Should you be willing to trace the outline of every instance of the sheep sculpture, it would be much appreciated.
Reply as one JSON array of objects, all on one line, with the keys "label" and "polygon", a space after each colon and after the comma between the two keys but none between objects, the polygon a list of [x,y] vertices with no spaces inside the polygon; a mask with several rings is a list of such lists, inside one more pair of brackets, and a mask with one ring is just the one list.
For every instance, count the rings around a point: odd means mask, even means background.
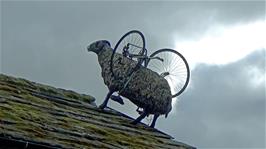
[{"label": "sheep sculpture", "polygon": [[[102,76],[105,84],[108,87],[109,91],[105,99],[99,108],[104,109],[107,105],[109,99],[114,92],[119,92],[120,95],[128,99],[143,110],[139,117],[132,122],[132,124],[136,124],[140,122],[144,118],[150,114],[154,114],[153,120],[150,127],[154,128],[157,118],[161,115],[165,115],[166,118],[172,107],[172,97],[170,87],[166,79],[165,79],[157,73],[145,67],[141,66],[130,76],[128,72],[132,71],[137,62],[122,56],[122,54],[115,53],[117,54],[113,55],[120,60],[113,62],[113,71],[118,72],[119,80],[113,75],[110,69],[110,63],[111,57],[113,50],[111,47],[109,42],[105,40],[101,40],[93,43],[88,46],[86,50],[96,53],[98,57],[98,61],[101,67],[102,71]],[[125,87],[125,83],[129,80],[128,84]]]}]

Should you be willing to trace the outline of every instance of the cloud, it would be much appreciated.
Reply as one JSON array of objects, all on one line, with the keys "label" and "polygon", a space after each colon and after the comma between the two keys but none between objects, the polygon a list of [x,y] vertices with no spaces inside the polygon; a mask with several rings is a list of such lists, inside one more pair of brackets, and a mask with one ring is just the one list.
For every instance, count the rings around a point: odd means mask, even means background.
[{"label": "cloud", "polygon": [[[168,36],[174,36],[174,39],[183,40],[195,40],[201,38],[209,29],[218,25],[224,26],[242,24],[253,22],[255,20],[265,20],[265,1],[227,1],[191,1],[187,2],[181,1],[173,1],[160,4],[154,3],[154,5],[151,5],[144,15],[145,19],[145,24],[146,28],[149,32],[155,41],[158,45],[173,46],[173,37]],[[154,31],[155,27],[158,30]],[[161,39],[166,39],[162,41]]]},{"label": "cloud", "polygon": [[[209,65],[203,64],[196,67],[192,72],[192,77],[190,87],[181,97],[176,109],[177,111],[166,120],[159,121],[159,126],[174,135],[177,140],[182,140],[201,148],[265,148],[265,74],[265,49],[256,51],[239,61],[225,65]],[[263,81],[259,81],[255,86],[250,80],[255,75],[250,68],[255,68]]]},{"label": "cloud", "polygon": [[214,28],[210,28],[200,39],[196,40],[184,40],[184,41],[176,39],[176,49],[183,53],[187,59],[193,67],[198,63],[220,64],[224,64],[236,61],[244,57],[252,52],[257,49],[265,48],[266,31],[265,27],[266,23],[263,21],[257,21],[251,23],[239,25],[229,26],[215,26]]}]

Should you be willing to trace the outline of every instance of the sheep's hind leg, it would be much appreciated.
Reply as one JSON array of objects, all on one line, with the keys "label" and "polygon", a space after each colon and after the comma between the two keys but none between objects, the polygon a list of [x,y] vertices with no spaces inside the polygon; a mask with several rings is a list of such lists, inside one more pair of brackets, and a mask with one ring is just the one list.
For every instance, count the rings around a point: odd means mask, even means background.
[{"label": "sheep's hind leg", "polygon": [[138,123],[144,118],[148,115],[148,114],[147,110],[144,110],[144,111],[137,119],[130,123],[136,125]]},{"label": "sheep's hind leg", "polygon": [[110,97],[114,92],[115,91],[109,91],[104,101],[99,107],[100,109],[104,109],[106,107]]},{"label": "sheep's hind leg", "polygon": [[159,116],[159,114],[155,114],[153,118],[153,120],[150,126],[152,128],[154,128],[156,121]]}]

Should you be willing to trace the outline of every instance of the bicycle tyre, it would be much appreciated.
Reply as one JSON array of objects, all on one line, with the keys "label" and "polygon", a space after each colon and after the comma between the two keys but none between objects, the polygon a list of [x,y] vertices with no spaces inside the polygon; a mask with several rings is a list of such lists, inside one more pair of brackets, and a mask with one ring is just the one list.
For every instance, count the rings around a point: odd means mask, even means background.
[{"label": "bicycle tyre", "polygon": [[[112,53],[110,63],[110,69],[112,74],[116,79],[117,77],[117,76],[113,70],[114,60],[115,62],[114,57],[115,53],[118,53],[122,54],[122,46],[123,48],[127,45],[125,44],[138,44],[132,42],[139,42],[139,45],[136,45],[140,47],[139,50],[140,51],[136,54],[142,55],[146,54],[145,53],[145,38],[143,34],[140,31],[136,30],[131,30],[122,36],[116,44]],[[133,70],[137,69],[135,68],[141,65],[143,61],[143,59],[139,59],[137,64],[134,68]],[[130,54],[134,54],[136,53],[133,53],[135,49],[133,48],[131,48],[132,53]],[[134,34],[137,37],[135,38],[134,39]],[[133,47],[132,45],[131,47]],[[136,39],[137,38],[139,39]]]},{"label": "bicycle tyre", "polygon": [[[189,66],[186,60],[183,55],[176,51],[172,49],[170,49],[164,48],[166,49],[161,49],[156,51],[149,56],[152,57],[159,57],[163,59],[164,60],[163,62],[155,59],[148,59],[146,67],[160,74],[167,72],[170,73],[164,77],[167,80],[172,92],[172,98],[179,96],[186,88],[189,82],[190,76],[190,71]],[[180,78],[183,79],[178,81],[177,79],[181,79]],[[178,78],[176,77],[181,77],[179,78]]]}]

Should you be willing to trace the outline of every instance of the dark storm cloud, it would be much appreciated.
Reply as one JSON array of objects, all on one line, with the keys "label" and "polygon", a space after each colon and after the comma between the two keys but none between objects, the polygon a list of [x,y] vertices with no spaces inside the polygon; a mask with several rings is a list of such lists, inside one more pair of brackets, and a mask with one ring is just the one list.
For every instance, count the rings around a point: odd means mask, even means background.
[{"label": "dark storm cloud", "polygon": [[259,80],[253,80],[254,75],[251,71],[254,69],[258,69],[261,77],[265,77],[265,49],[263,50],[258,50],[240,61],[226,65],[208,65],[202,64],[192,71],[192,77],[190,87],[180,98],[177,107],[176,113],[170,116],[171,120],[159,121],[159,125],[165,130],[174,134],[177,140],[183,140],[186,142],[194,143],[197,147],[204,148],[265,148],[265,142],[265,82],[253,83]]},{"label": "dark storm cloud", "polygon": [[[124,2],[118,1],[110,2],[106,1],[94,2],[87,1],[75,2],[41,2],[3,2],[3,22],[8,24],[9,28],[31,28],[30,24],[35,25],[40,28],[43,27],[48,28],[53,34],[51,36],[56,39],[57,43],[64,44],[70,41],[75,42],[79,42],[85,40],[89,41],[98,38],[103,38],[103,36],[114,42],[118,40],[119,36],[130,29],[138,29],[143,30],[147,38],[148,48],[155,49],[166,46],[173,46],[173,35],[180,39],[194,38],[199,37],[210,27],[219,24],[230,24],[247,22],[259,19],[264,19],[265,9],[265,1],[251,2],[247,1],[237,2],[233,2],[219,1],[215,2],[207,1],[194,1],[184,2],[180,1],[162,2]],[[5,17],[7,14],[9,17]]]}]

